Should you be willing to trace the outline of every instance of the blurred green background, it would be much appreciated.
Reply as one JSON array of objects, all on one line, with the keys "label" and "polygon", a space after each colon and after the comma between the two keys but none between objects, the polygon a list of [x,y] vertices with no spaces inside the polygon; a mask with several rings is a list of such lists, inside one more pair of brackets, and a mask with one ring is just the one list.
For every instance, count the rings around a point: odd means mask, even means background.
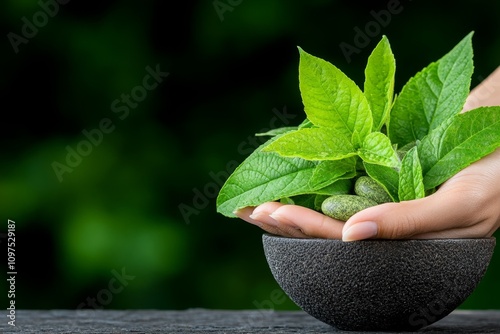
[{"label": "blurred green background", "polygon": [[[215,198],[227,173],[259,144],[252,135],[270,127],[299,124],[304,117],[297,81],[298,53],[297,46],[336,65],[361,86],[366,58],[384,33],[388,36],[397,60],[396,91],[415,73],[450,50],[464,36],[474,29],[475,71],[472,82],[474,87],[500,64],[500,3],[491,1],[455,1],[452,6],[440,2],[401,0],[363,2],[324,0],[304,1],[266,0],[174,1],[106,1],[4,0],[0,6],[1,25],[3,33],[0,85],[2,97],[0,187],[0,233],[7,232],[7,218],[16,221],[16,307],[25,309],[126,308],[186,309],[194,307],[232,309],[274,308],[296,310],[296,306],[281,294],[265,262],[259,229],[236,219],[229,219],[216,213]],[[500,257],[497,252],[483,281],[462,308],[500,308]],[[349,44],[357,50],[347,56],[340,46]],[[6,293],[5,279],[0,280],[0,294]],[[371,35],[361,42],[359,30]],[[81,152],[80,159],[71,151]]]}]

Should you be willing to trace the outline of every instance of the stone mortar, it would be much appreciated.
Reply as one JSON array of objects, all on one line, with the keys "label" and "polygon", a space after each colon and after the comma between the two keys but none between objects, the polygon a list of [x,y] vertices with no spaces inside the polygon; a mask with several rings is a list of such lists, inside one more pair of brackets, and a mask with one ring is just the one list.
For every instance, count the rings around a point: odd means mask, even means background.
[{"label": "stone mortar", "polygon": [[343,242],[339,240],[287,238],[268,234],[263,234],[264,252],[273,276],[284,291],[299,307],[314,317],[339,329],[365,331],[407,331],[420,329],[443,318],[459,306],[474,290],[485,274],[495,247],[495,238],[467,239],[401,240],[371,240],[352,242]]}]

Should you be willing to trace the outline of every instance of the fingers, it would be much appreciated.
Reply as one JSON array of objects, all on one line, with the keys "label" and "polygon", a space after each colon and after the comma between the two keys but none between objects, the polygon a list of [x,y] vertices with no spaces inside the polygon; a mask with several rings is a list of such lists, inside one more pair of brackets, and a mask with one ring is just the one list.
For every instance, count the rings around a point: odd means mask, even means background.
[{"label": "fingers", "polygon": [[273,218],[281,224],[284,225],[299,229],[307,236],[316,238],[337,239],[341,239],[344,222],[334,219],[314,210],[295,205],[287,205],[279,208],[272,213],[271,216]]},{"label": "fingers", "polygon": [[269,233],[288,237],[341,239],[345,241],[351,241],[367,239],[410,239],[455,238],[473,238],[491,236],[500,225],[500,160],[500,148],[493,153],[472,164],[441,185],[437,192],[421,199],[396,203],[387,203],[368,208],[354,215],[345,223],[328,217],[317,211],[294,205],[287,205],[277,202],[268,202],[254,208],[245,208],[236,213],[239,217],[250,223],[257,225]]},{"label": "fingers", "polygon": [[237,212],[238,217],[258,226],[270,233],[289,237],[306,238],[318,238],[341,239],[343,222],[333,219],[318,212],[301,206],[291,205],[286,205],[276,202],[267,202],[255,208],[246,208]]},{"label": "fingers", "polygon": [[286,236],[290,236],[282,232],[276,225],[278,224],[274,224],[270,221],[267,221],[257,220],[250,217],[254,211],[255,207],[245,207],[245,208],[238,210],[235,214],[240,218],[250,223],[259,227],[265,231],[271,234]]},{"label": "fingers", "polygon": [[308,236],[304,233],[303,233],[299,227],[293,224],[286,222],[280,221],[272,214],[281,208],[289,206],[278,202],[267,202],[255,208],[251,216],[250,217],[255,220],[263,223],[267,225],[275,227],[281,233],[276,233],[283,236],[301,238],[307,238]]},{"label": "fingers", "polygon": [[293,205],[287,205],[277,202],[269,202],[256,207],[248,207],[240,210],[236,213],[238,217],[259,227],[269,233],[286,237],[307,238],[341,239],[345,241],[351,241],[375,238],[380,239],[409,239],[466,238],[473,238],[491,236],[496,230],[496,224],[472,217],[477,217],[477,207],[466,197],[460,197],[461,191],[439,191],[432,195],[421,199],[396,203],[388,203],[369,208],[357,213],[345,223],[326,216],[319,212],[304,207]]},{"label": "fingers", "polygon": [[452,191],[437,193],[422,199],[397,203],[387,203],[366,209],[356,214],[345,223],[326,216],[319,212],[304,207],[293,205],[287,205],[277,202],[269,202],[256,207],[248,207],[237,212],[238,217],[259,227],[269,233],[286,237],[307,238],[341,239],[345,241],[351,241],[375,238],[380,239],[405,239],[462,238],[491,236],[496,229],[486,224],[474,224],[474,219],[471,220],[470,206],[462,203]]},{"label": "fingers", "polygon": [[394,239],[415,238],[470,238],[490,236],[494,233],[500,224],[500,211],[498,201],[500,197],[500,149],[467,167],[443,184],[437,192],[427,197],[421,199],[397,203],[388,203],[366,209],[356,214],[347,221],[343,230],[343,240],[350,241],[372,238]]},{"label": "fingers", "polygon": [[470,211],[475,209],[466,203],[467,199],[462,197],[460,193],[451,191],[439,192],[421,199],[396,203],[388,203],[369,208],[357,213],[346,222],[343,229],[343,241],[352,241],[372,238],[385,239],[400,239],[420,237],[440,237],[462,235],[472,232],[464,230],[475,224],[474,219],[470,219],[475,213]]}]

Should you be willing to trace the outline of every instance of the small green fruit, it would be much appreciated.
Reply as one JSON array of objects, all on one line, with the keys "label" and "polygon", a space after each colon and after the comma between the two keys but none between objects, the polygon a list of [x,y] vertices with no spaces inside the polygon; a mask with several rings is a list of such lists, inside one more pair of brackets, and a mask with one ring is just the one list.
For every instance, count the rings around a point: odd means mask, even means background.
[{"label": "small green fruit", "polygon": [[351,216],[360,211],[367,208],[372,206],[376,206],[378,203],[368,198],[355,195],[332,195],[323,201],[321,208],[322,212],[326,215],[339,220],[343,221],[347,221]]},{"label": "small green fruit", "polygon": [[384,189],[374,180],[370,177],[366,176],[361,176],[356,180],[355,184],[354,191],[357,195],[368,198],[374,201],[379,204],[385,203],[393,201]]}]

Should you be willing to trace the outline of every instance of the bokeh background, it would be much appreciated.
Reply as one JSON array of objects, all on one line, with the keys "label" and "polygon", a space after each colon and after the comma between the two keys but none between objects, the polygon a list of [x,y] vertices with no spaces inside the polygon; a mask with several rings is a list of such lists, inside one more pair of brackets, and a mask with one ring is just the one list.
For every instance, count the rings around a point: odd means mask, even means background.
[{"label": "bokeh background", "polygon": [[[258,144],[252,134],[271,127],[300,124],[304,117],[297,81],[298,53],[297,46],[336,65],[361,86],[366,58],[384,33],[388,37],[397,60],[396,91],[416,72],[445,54],[468,33],[474,30],[475,70],[471,85],[475,86],[500,64],[500,1],[453,1],[453,5],[432,1],[393,0],[368,2],[323,0],[294,1],[236,0],[175,1],[81,0],[4,0],[0,5],[2,39],[0,57],[1,130],[0,135],[0,233],[7,233],[7,218],[16,221],[16,307],[25,309],[130,308],[186,309],[195,307],[229,309],[297,309],[280,291],[265,262],[259,229],[236,219],[226,218],[216,213],[215,199],[224,179]],[[497,251],[482,283],[461,307],[477,309],[500,308],[500,255]],[[149,78],[147,91],[142,80],[151,72],[157,72],[157,86]],[[7,272],[4,234],[2,240],[2,275]],[[86,133],[93,133],[95,144],[85,146]],[[340,45],[356,47],[356,51],[346,56]],[[0,294],[7,294],[6,280],[0,279]],[[84,153],[78,158],[67,154],[73,149]],[[100,136],[95,133],[101,127],[108,131]],[[359,30],[369,34],[363,42]],[[7,307],[7,299],[2,297],[2,308]]]}]

